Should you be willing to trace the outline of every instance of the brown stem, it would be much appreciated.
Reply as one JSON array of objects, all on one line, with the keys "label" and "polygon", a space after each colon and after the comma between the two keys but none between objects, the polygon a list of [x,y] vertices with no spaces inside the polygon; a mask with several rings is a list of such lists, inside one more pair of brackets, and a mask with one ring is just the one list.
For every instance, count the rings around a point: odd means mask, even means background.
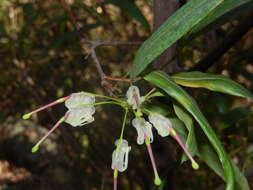
[{"label": "brown stem", "polygon": [[[84,37],[83,34],[79,33],[78,33],[80,37],[82,43],[88,44],[89,46],[89,52],[86,58],[90,55],[94,62],[100,78],[101,82],[101,86],[105,88],[105,89],[109,95],[114,96],[113,93],[113,87],[107,80],[106,82],[105,76],[106,76],[104,72],[100,62],[98,58],[97,57],[95,50],[98,46],[110,46],[129,45],[139,45],[143,42],[129,42],[119,41],[99,40],[89,40]],[[81,26],[80,25],[77,21],[77,20],[70,7],[66,2],[65,0],[58,0],[62,5],[66,11],[69,17],[73,23],[76,29],[80,31]]]},{"label": "brown stem", "polygon": [[[177,0],[154,0],[153,2],[154,22],[154,31],[160,27],[179,7],[179,1]],[[174,45],[171,46],[171,47],[167,49],[159,56],[158,56],[154,62],[153,66],[157,69],[163,69],[168,72],[171,72],[178,69],[177,68],[176,59],[173,61],[173,64],[170,64],[168,67],[167,63],[172,59],[175,54],[176,50],[176,46]]]},{"label": "brown stem", "polygon": [[131,83],[132,82],[139,81],[137,80],[143,79],[141,77],[128,79],[129,78],[121,78],[115,77],[105,76],[105,78],[103,79],[107,80],[118,81]]}]

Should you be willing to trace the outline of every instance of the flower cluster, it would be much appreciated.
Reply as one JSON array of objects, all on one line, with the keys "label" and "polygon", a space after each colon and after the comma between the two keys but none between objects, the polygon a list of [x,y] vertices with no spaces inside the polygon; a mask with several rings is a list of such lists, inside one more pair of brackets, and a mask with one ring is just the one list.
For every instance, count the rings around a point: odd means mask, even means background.
[{"label": "flower cluster", "polygon": [[[29,119],[34,114],[57,104],[65,102],[67,110],[65,114],[52,128],[46,135],[42,137],[38,143],[32,148],[32,152],[36,152],[39,148],[40,144],[57,128],[58,128],[63,121],[75,127],[85,125],[94,121],[95,106],[103,104],[115,104],[125,108],[125,113],[121,131],[120,138],[114,142],[116,147],[112,155],[112,162],[111,167],[114,172],[114,190],[117,190],[117,182],[118,172],[122,172],[126,170],[128,166],[128,159],[131,148],[123,137],[123,135],[129,110],[132,110],[136,117],[132,121],[133,126],[137,132],[137,144],[141,145],[145,143],[147,148],[155,176],[154,181],[155,185],[160,185],[161,183],[151,145],[154,138],[152,129],[155,128],[160,136],[165,137],[170,135],[177,141],[191,161],[193,169],[198,169],[198,165],[193,158],[175,131],[169,119],[155,112],[148,110],[143,111],[142,106],[143,102],[147,99],[148,95],[141,97],[138,86],[130,86],[126,94],[126,101],[106,96],[84,92],[74,93],[68,96],[59,99],[53,102],[35,110],[27,114],[23,115],[23,119]],[[96,103],[94,98],[96,97],[109,100]],[[148,121],[145,120],[143,113],[148,114]]]},{"label": "flower cluster", "polygon": [[74,93],[68,96],[57,100],[40,108],[33,111],[27,114],[23,115],[23,119],[28,119],[34,114],[48,108],[60,103],[65,102],[65,106],[66,106],[68,110],[65,114],[53,127],[44,137],[42,137],[40,141],[33,147],[32,152],[36,152],[39,148],[40,145],[54,130],[59,127],[62,122],[65,122],[73,126],[73,127],[86,125],[87,124],[93,122],[94,120],[93,114],[95,113],[95,108],[93,104],[95,103],[95,97],[93,96],[88,95],[84,94],[81,92],[77,93]]},{"label": "flower cluster", "polygon": [[[152,127],[154,127],[157,131],[160,136],[165,137],[169,136],[171,134],[178,143],[181,146],[185,153],[189,158],[192,163],[192,167],[195,169],[198,169],[198,165],[193,158],[190,153],[184,145],[180,138],[176,132],[173,128],[171,123],[169,119],[159,114],[150,111],[148,117],[149,121],[147,121],[142,117],[141,104],[145,101],[145,97],[141,97],[138,87],[134,86],[130,86],[127,92],[127,102],[131,107],[134,111],[136,117],[132,121],[132,126],[136,129],[137,133],[137,144],[141,145],[145,142],[150,158],[154,173],[155,178],[154,183],[159,186],[161,183],[160,177],[159,177],[151,145],[153,141],[153,136]],[[118,167],[111,167],[115,172],[116,168],[120,172],[120,168],[124,166],[125,171],[127,162],[123,162],[123,159],[121,159],[121,167],[117,168]],[[119,152],[123,155],[130,153],[124,149],[122,145],[122,148],[119,148]],[[113,155],[112,161],[114,164],[116,159]],[[117,173],[114,172],[114,178],[117,178]],[[117,183],[115,180],[114,187]],[[128,144],[126,140],[123,141]]]}]

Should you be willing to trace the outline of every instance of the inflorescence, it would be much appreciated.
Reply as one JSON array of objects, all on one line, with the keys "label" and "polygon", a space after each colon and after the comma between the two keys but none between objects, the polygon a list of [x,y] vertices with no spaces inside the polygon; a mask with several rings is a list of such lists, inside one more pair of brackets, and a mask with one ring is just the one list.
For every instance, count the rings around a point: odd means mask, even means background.
[{"label": "inflorescence", "polygon": [[[67,110],[63,117],[61,117],[47,134],[42,137],[36,145],[32,148],[32,152],[38,151],[40,145],[55,129],[59,127],[61,123],[65,122],[75,127],[86,125],[94,121],[95,106],[105,104],[115,104],[124,108],[125,112],[120,137],[115,142],[116,147],[112,155],[112,162],[111,166],[113,173],[114,184],[113,189],[117,190],[117,182],[118,172],[122,172],[126,170],[128,166],[128,157],[131,150],[127,140],[123,139],[127,116],[129,110],[132,110],[136,117],[132,121],[133,126],[137,132],[137,144],[141,145],[145,143],[149,154],[154,173],[154,183],[159,186],[161,183],[151,145],[154,138],[152,128],[155,128],[160,136],[165,137],[171,135],[181,147],[190,160],[194,169],[199,169],[198,165],[173,128],[172,124],[168,118],[160,114],[147,109],[143,110],[142,107],[143,102],[147,101],[152,96],[153,90],[145,96],[140,96],[140,92],[138,86],[130,86],[126,94],[126,101],[119,99],[92,93],[82,92],[74,93],[68,96],[59,99],[51,103],[37,109],[27,114],[23,115],[23,119],[29,119],[34,114],[57,104],[65,102]],[[107,100],[96,103],[95,97]],[[143,115],[144,113],[148,115],[148,122]]]}]

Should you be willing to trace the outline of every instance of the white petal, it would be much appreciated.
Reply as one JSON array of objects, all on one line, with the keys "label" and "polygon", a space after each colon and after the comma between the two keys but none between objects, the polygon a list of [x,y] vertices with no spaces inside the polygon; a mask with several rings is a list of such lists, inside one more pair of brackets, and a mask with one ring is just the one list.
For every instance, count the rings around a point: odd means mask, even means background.
[{"label": "white petal", "polygon": [[139,88],[136,86],[130,86],[128,90],[126,95],[127,97],[127,103],[132,106],[133,109],[137,109],[139,105],[140,106],[143,103],[144,99],[144,97],[141,97],[140,94]]},{"label": "white petal", "polygon": [[91,96],[79,93],[74,93],[70,95],[70,98],[65,101],[65,106],[69,109],[75,108],[76,107],[81,106],[85,104],[91,104],[95,103],[95,97],[93,96]]},{"label": "white petal", "polygon": [[137,143],[139,144],[143,144],[145,140],[145,136],[146,136],[150,139],[151,143],[153,140],[152,125],[143,118],[136,118],[132,120],[132,125],[136,128],[137,132]]},{"label": "white petal", "polygon": [[150,142],[153,142],[153,137],[152,128],[152,124],[150,124],[150,123],[146,121],[145,128],[145,132],[150,139]]},{"label": "white petal", "polygon": [[120,145],[119,149],[117,149],[118,142],[121,142],[118,140],[115,142],[116,148],[113,153],[112,156],[112,163],[111,167],[112,169],[116,169],[121,172],[125,171],[127,169],[128,163],[128,156],[131,149],[130,145],[129,147],[127,141],[123,139],[121,144]]},{"label": "white petal", "polygon": [[70,113],[65,121],[65,122],[70,124],[71,125],[75,127],[78,126],[82,126],[89,123],[93,122],[94,120],[93,116],[92,116],[95,112],[95,107],[93,106],[83,106],[79,107],[73,108],[69,110]]},{"label": "white petal", "polygon": [[150,114],[149,117],[149,121],[151,122],[158,132],[159,135],[163,137],[165,137],[169,135],[170,134],[169,129],[169,127],[172,127],[172,125],[169,119],[161,115],[155,114]]}]

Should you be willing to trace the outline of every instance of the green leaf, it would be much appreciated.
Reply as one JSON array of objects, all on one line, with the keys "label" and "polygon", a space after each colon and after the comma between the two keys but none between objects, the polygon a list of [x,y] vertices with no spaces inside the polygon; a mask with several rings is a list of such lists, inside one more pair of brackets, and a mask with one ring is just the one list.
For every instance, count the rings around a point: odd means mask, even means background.
[{"label": "green leaf", "polygon": [[122,11],[124,11],[130,16],[134,19],[142,24],[145,29],[145,30],[149,31],[150,29],[149,24],[145,17],[143,15],[140,10],[135,4],[135,3],[128,0],[118,1],[120,0],[104,0],[103,4],[104,3],[110,3],[117,6],[121,8]]},{"label": "green leaf", "polygon": [[184,144],[186,143],[187,139],[187,131],[185,126],[183,122],[177,118],[175,117],[169,117],[170,122],[171,121],[173,128],[174,130],[175,128],[175,130]]},{"label": "green leaf", "polygon": [[131,74],[132,77],[135,77],[141,73],[153,60],[165,50],[187,33],[197,24],[203,19],[212,11],[220,5],[224,0],[191,0],[182,7],[173,15],[166,20],[163,25],[156,30],[143,44],[138,51],[135,57]]},{"label": "green leaf", "polygon": [[145,76],[144,79],[165,91],[166,93],[180,103],[195,119],[199,124],[212,145],[217,153],[219,157],[219,159],[222,164],[227,184],[226,190],[233,190],[234,188],[234,175],[232,166],[227,154],[226,153],[220,141],[213,130],[208,122],[200,110],[197,104],[194,99],[190,96],[179,86],[175,83],[173,81],[166,73],[159,71],[155,71]]},{"label": "green leaf", "polygon": [[[225,180],[224,173],[222,169],[221,170],[221,165],[219,159],[210,144],[206,142],[201,142],[203,143],[199,143],[199,149],[198,156],[218,175],[224,180]],[[246,178],[245,177],[240,171],[236,165],[232,162],[233,169],[235,174],[235,189],[238,190],[250,190],[249,185]]]},{"label": "green leaf", "polygon": [[[214,150],[210,144],[205,140],[198,144],[198,149],[197,156],[202,160],[219,176],[224,180],[225,180],[224,171],[223,173],[221,162],[220,164],[219,158]],[[232,161],[233,170],[234,168],[235,180],[235,190],[250,190],[249,187],[248,183],[245,177],[235,164]],[[184,143],[186,140],[187,136],[187,132],[184,127],[182,122],[176,118],[170,118],[175,129],[178,134]]]},{"label": "green leaf", "polygon": [[145,112],[145,109],[149,110],[156,113],[160,114],[164,116],[167,116],[172,114],[173,110],[168,107],[167,105],[155,100],[152,100],[152,102],[147,102],[149,103],[144,102],[144,104],[142,106],[143,109],[144,107],[143,112]]},{"label": "green leaf", "polygon": [[221,75],[209,74],[196,71],[192,72],[183,72],[172,76],[172,79],[178,84],[189,87],[197,87],[206,88],[210,90],[214,91],[241,97],[247,97],[252,99],[253,101],[253,96],[250,91],[249,91],[241,85],[232,80],[225,76]]},{"label": "green leaf", "polygon": [[[185,125],[188,131],[189,131],[186,142],[186,148],[188,149],[192,156],[196,155],[197,151],[198,151],[197,146],[196,138],[194,128],[194,123],[192,117],[182,108],[178,105],[177,104],[173,104],[173,107],[175,112],[178,117]],[[189,160],[188,159],[185,154],[184,154],[182,158],[182,162],[187,161],[185,160]]]},{"label": "green leaf", "polygon": [[195,36],[199,34],[198,30],[199,31],[202,30],[201,33],[211,30],[233,19],[234,19],[244,13],[248,10],[253,8],[253,1],[251,0],[226,0],[218,6],[196,25],[193,27],[190,33],[191,37],[188,38],[194,38],[191,36]]}]

